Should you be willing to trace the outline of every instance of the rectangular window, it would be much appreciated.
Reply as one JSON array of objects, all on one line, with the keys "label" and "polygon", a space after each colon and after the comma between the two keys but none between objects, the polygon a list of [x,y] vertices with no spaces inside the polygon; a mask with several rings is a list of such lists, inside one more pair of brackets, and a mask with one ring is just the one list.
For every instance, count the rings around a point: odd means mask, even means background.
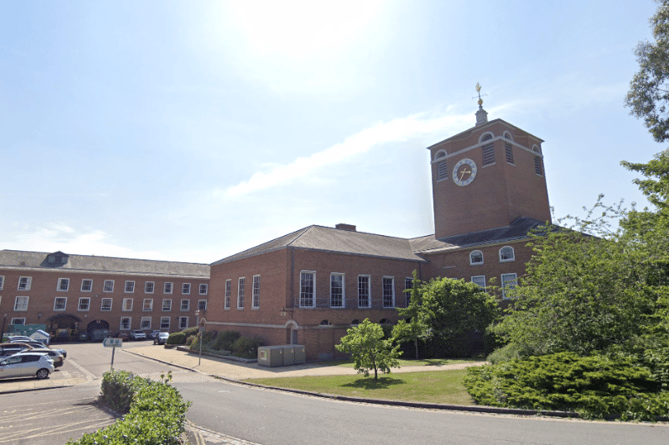
[{"label": "rectangular window", "polygon": [[11,320],[11,324],[14,325],[25,325],[25,323],[26,319],[23,317],[19,317],[17,318],[12,318]]},{"label": "rectangular window", "polygon": [[152,319],[151,317],[141,317],[140,322],[140,329],[145,330],[147,330],[151,329],[151,325]]},{"label": "rectangular window", "polygon": [[93,281],[92,279],[83,279],[82,282],[81,287],[81,291],[84,292],[90,292],[92,291]]},{"label": "rectangular window", "polygon": [[180,329],[184,329],[188,328],[189,322],[189,317],[185,316],[181,316],[183,317],[179,317],[179,327]]},{"label": "rectangular window", "polygon": [[28,307],[29,297],[27,296],[17,296],[15,299],[14,311],[27,311]]},{"label": "rectangular window", "polygon": [[160,318],[160,329],[163,330],[169,330],[170,328],[170,318],[169,316],[165,316]]},{"label": "rectangular window", "polygon": [[202,300],[198,300],[198,310],[203,311],[207,310],[207,300],[200,299]]},{"label": "rectangular window", "polygon": [[254,309],[258,309],[259,307],[259,303],[260,281],[260,275],[254,275],[253,278],[252,299],[252,308]]},{"label": "rectangular window", "polygon": [[391,308],[395,306],[395,294],[394,281],[394,277],[383,277],[382,283],[383,291],[383,308]]},{"label": "rectangular window", "polygon": [[155,283],[150,281],[146,281],[148,282],[145,282],[145,293],[150,294],[154,293],[155,285]]},{"label": "rectangular window", "polygon": [[4,284],[4,276],[0,276],[0,292],[3,288]]},{"label": "rectangular window", "polygon": [[227,279],[225,283],[225,295],[224,308],[226,309],[230,309],[231,305],[231,279]]},{"label": "rectangular window", "polygon": [[448,179],[448,165],[446,160],[444,160],[437,163],[437,180],[440,181],[446,179]]},{"label": "rectangular window", "polygon": [[190,309],[190,300],[186,299],[182,299],[181,302],[180,310],[183,311],[189,311]]},{"label": "rectangular window", "polygon": [[501,274],[501,285],[502,289],[503,299],[507,299],[511,297],[506,293],[516,287],[517,283],[517,273],[510,273],[506,274]]},{"label": "rectangular window", "polygon": [[67,278],[59,278],[58,281],[57,290],[60,291],[68,291],[69,289],[69,279]]},{"label": "rectangular window", "polygon": [[482,148],[483,160],[483,166],[494,164],[495,162],[494,144],[492,143],[485,145]]},{"label": "rectangular window", "polygon": [[125,293],[134,293],[135,283],[134,281],[125,281]]},{"label": "rectangular window", "polygon": [[206,284],[200,284],[199,287],[199,294],[202,295],[207,295],[208,291],[208,285]]},{"label": "rectangular window", "polygon": [[238,292],[237,309],[243,309],[244,307],[245,285],[245,277],[240,277],[238,281]]},{"label": "rectangular window", "polygon": [[358,308],[367,308],[371,307],[371,277],[368,275],[358,275]]},{"label": "rectangular window", "polygon": [[56,297],[54,301],[54,306],[53,310],[56,311],[65,311],[66,307],[67,298],[65,297]]},{"label": "rectangular window", "polygon": [[478,276],[472,276],[471,278],[471,282],[476,284],[481,288],[484,290],[486,289],[486,282],[485,275],[482,275]]},{"label": "rectangular window", "polygon": [[332,273],[330,277],[330,307],[335,308],[342,308],[345,306],[344,287],[344,274],[340,273]]},{"label": "rectangular window", "polygon": [[110,298],[103,298],[101,301],[101,311],[111,311],[112,307],[112,299]]},{"label": "rectangular window", "polygon": [[506,158],[506,162],[510,164],[514,164],[514,160],[513,155],[512,146],[510,143],[506,142],[504,143]]},{"label": "rectangular window", "polygon": [[538,175],[543,176],[542,164],[541,163],[541,158],[537,156],[537,157],[534,158],[535,169],[535,173]]},{"label": "rectangular window", "polygon": [[113,292],[114,288],[114,280],[105,280],[104,283],[103,288],[103,292],[109,293]]},{"label": "rectangular window", "polygon": [[143,302],[143,311],[152,311],[153,305],[153,299],[144,299]]},{"label": "rectangular window", "polygon": [[20,277],[19,280],[17,289],[20,290],[29,291],[31,288],[32,277]]},{"label": "rectangular window", "polygon": [[300,277],[300,307],[305,307],[310,308],[315,306],[316,293],[315,292],[316,272],[312,271],[302,271]]},{"label": "rectangular window", "polygon": [[191,286],[191,284],[189,283],[183,283],[182,286],[182,293],[183,295],[187,295],[190,294]]},{"label": "rectangular window", "polygon": [[167,294],[172,294],[173,290],[173,283],[171,282],[165,282],[164,285],[164,293]]},{"label": "rectangular window", "polygon": [[79,300],[78,310],[81,311],[89,311],[90,307],[90,298],[88,297],[80,297]]},{"label": "rectangular window", "polygon": [[170,299],[163,299],[162,302],[162,311],[171,311],[172,304],[172,300]]},{"label": "rectangular window", "polygon": [[130,330],[131,328],[131,317],[121,317],[120,322],[120,330]]},{"label": "rectangular window", "polygon": [[131,298],[124,298],[123,301],[122,307],[122,311],[132,311],[133,305],[133,299]]},{"label": "rectangular window", "polygon": [[405,293],[404,291],[405,299],[405,307],[407,307],[410,305],[411,295],[411,290],[413,287],[413,278],[411,277],[406,277],[405,280]]}]

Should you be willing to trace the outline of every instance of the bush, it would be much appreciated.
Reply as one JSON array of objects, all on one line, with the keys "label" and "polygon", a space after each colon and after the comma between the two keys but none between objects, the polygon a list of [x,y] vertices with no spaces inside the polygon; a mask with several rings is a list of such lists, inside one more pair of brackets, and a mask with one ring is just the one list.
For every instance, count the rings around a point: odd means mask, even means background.
[{"label": "bush", "polygon": [[241,337],[241,333],[238,331],[221,331],[216,337],[213,341],[211,345],[209,345],[211,349],[218,351],[225,350],[231,351],[233,343]]},{"label": "bush", "polygon": [[196,335],[190,335],[186,340],[186,345],[189,346],[190,346],[196,341],[197,337]]},{"label": "bush", "polygon": [[127,371],[115,371],[113,370],[104,374],[101,387],[101,400],[115,411],[124,414],[129,412],[134,396],[143,386],[147,386],[150,382],[150,380],[139,377]]},{"label": "bush", "polygon": [[237,357],[250,359],[257,358],[258,352],[258,348],[264,345],[263,339],[259,337],[249,338],[244,337],[240,337],[233,343],[232,348],[232,355]]},{"label": "bush", "polygon": [[170,334],[165,344],[169,344],[182,345],[186,343],[186,335],[182,332],[177,332]]}]

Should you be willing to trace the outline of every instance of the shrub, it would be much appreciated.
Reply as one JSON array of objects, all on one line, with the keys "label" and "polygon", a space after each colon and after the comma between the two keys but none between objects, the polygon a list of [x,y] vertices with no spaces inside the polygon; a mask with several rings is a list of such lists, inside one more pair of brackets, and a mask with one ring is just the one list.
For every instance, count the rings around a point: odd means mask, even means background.
[{"label": "shrub", "polygon": [[222,331],[215,338],[210,346],[214,350],[220,351],[225,350],[231,351],[233,343],[241,337],[241,333],[238,331]]},{"label": "shrub", "polygon": [[257,357],[259,347],[264,345],[264,341],[259,337],[248,338],[244,337],[240,337],[233,343],[232,348],[232,355],[243,358],[252,359]]},{"label": "shrub", "polygon": [[149,384],[150,380],[136,376],[129,372],[125,371],[115,371],[113,370],[104,374],[101,386],[101,400],[115,411],[124,414],[129,412],[134,396],[140,388]]},{"label": "shrub", "polygon": [[169,344],[182,345],[186,343],[186,335],[182,332],[177,332],[170,334],[165,344]]},{"label": "shrub", "polygon": [[186,344],[187,346],[191,346],[195,341],[197,337],[196,335],[190,335],[186,340]]}]

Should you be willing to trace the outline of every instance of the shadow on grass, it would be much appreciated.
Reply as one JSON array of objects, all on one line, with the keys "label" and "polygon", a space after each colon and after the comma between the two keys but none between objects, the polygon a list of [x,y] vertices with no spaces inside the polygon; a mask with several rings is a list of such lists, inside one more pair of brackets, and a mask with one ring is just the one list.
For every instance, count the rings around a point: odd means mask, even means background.
[{"label": "shadow on grass", "polygon": [[367,378],[361,378],[353,382],[347,384],[341,385],[344,387],[357,388],[367,390],[386,389],[392,386],[406,384],[404,380],[388,377],[380,377],[376,381],[372,376]]}]

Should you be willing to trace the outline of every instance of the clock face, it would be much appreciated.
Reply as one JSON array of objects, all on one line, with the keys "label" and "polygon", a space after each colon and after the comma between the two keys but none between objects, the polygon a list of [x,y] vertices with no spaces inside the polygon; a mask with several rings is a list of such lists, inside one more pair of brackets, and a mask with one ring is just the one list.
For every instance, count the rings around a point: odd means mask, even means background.
[{"label": "clock face", "polygon": [[477,171],[477,167],[474,161],[468,158],[464,158],[457,162],[453,170],[453,181],[459,186],[466,186],[472,182],[475,178]]}]

